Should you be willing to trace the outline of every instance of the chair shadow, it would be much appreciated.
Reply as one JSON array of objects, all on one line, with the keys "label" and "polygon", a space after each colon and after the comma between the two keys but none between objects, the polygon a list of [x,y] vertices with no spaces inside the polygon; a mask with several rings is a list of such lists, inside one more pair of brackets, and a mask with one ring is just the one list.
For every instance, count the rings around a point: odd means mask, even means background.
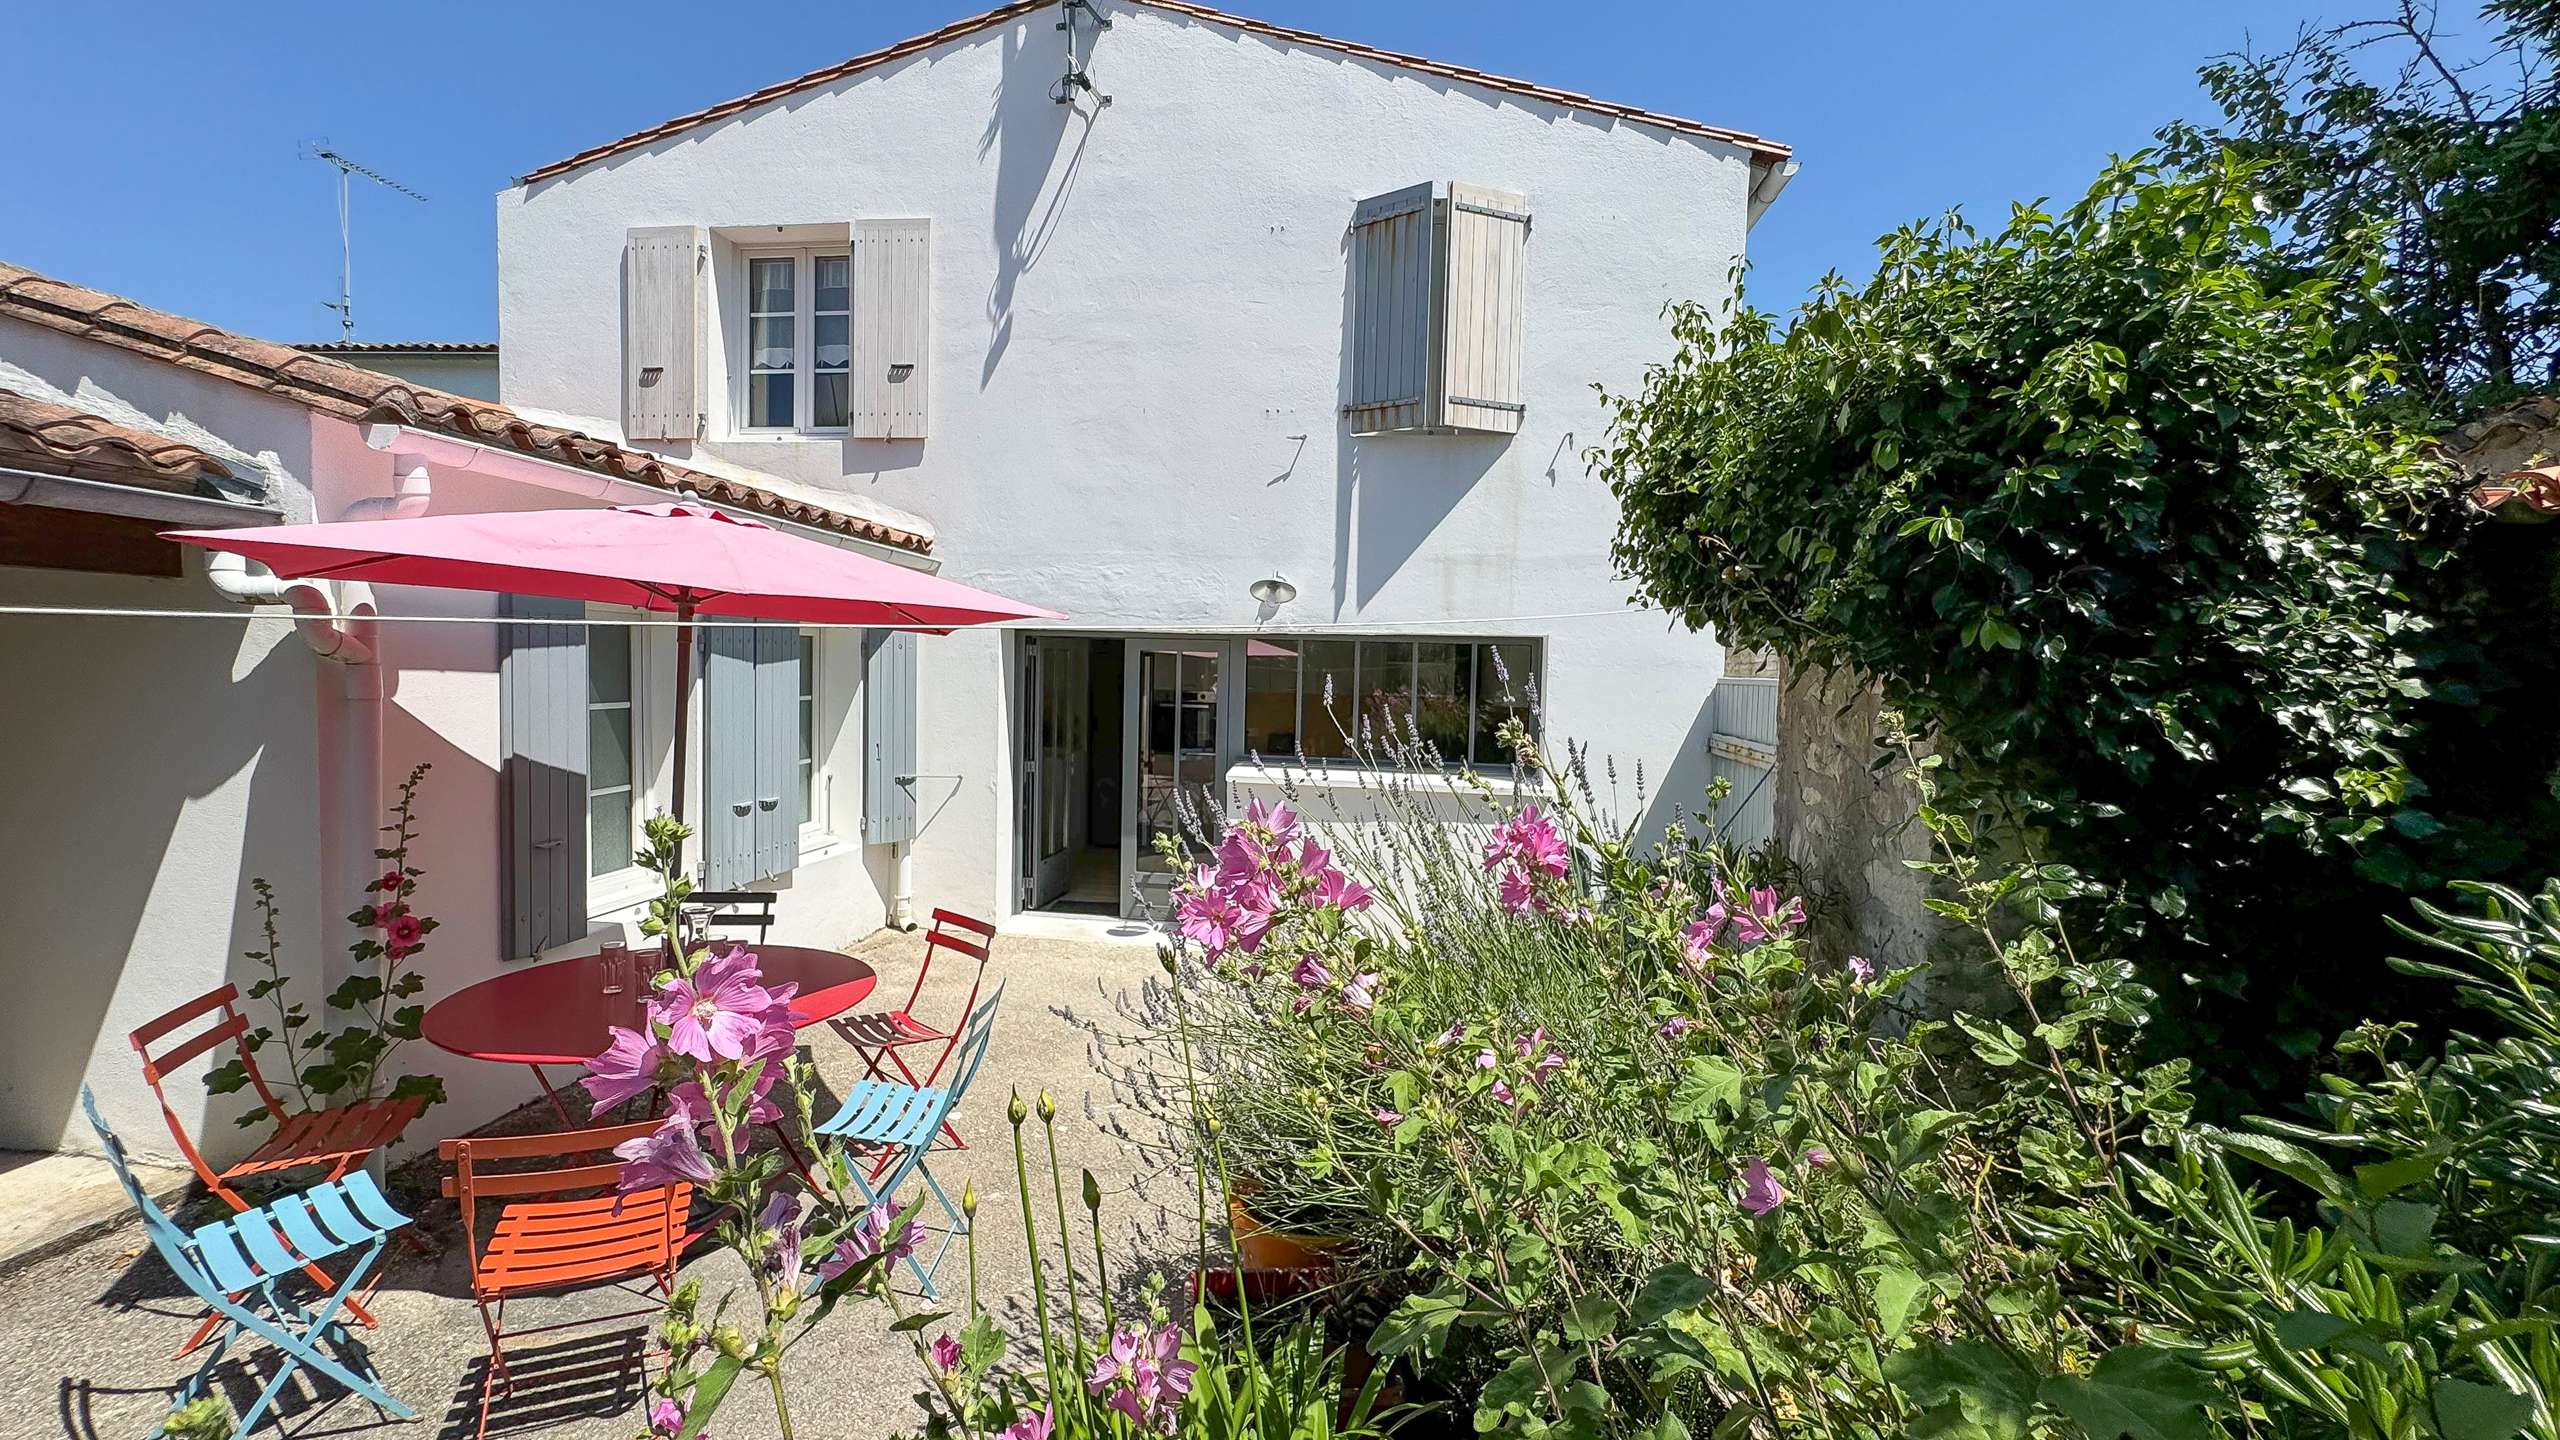
[{"label": "chair shadow", "polygon": [[[607,1418],[634,1412],[646,1402],[647,1328],[635,1327],[567,1338],[540,1346],[507,1346],[507,1374],[513,1386],[502,1384],[489,1396],[487,1436],[536,1433],[579,1420]],[[467,1368],[437,1434],[439,1440],[469,1440],[478,1425],[483,1387],[489,1377],[489,1359],[482,1353]]]},{"label": "chair shadow", "polygon": [[[402,1423],[334,1382],[303,1367],[277,1395],[260,1420],[259,1429],[305,1440],[384,1429]],[[66,1376],[58,1384],[57,1412],[67,1440],[103,1440],[129,1433],[122,1423],[102,1431],[91,1414],[93,1397],[151,1396],[164,1403],[172,1387],[165,1381],[139,1386],[117,1386]],[[223,1399],[235,1415],[246,1412],[272,1377],[282,1357],[264,1345],[250,1344],[226,1357],[211,1373],[205,1394]],[[334,1358],[353,1364],[363,1355],[360,1341],[352,1346],[328,1346]]]}]

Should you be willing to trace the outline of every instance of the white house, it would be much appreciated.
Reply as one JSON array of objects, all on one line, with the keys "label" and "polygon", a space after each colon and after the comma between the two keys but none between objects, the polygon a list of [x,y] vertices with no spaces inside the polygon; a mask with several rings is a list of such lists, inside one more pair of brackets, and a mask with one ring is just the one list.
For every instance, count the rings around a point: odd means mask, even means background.
[{"label": "white house", "polygon": [[952,636],[922,646],[916,747],[825,788],[821,829],[847,837],[852,812],[883,816],[871,838],[912,837],[914,892],[972,912],[1131,908],[1176,787],[1268,784],[1254,756],[1344,757],[1339,716],[1414,717],[1446,755],[1499,759],[1491,733],[1535,676],[1549,728],[1615,760],[1626,807],[1641,769],[1655,822],[1706,787],[1717,641],[1629,607],[1608,559],[1616,507],[1582,461],[1604,423],[1594,382],[1625,390],[1667,349],[1664,302],[1723,294],[1753,221],[1794,170],[1786,148],[1754,136],[1165,0],[1025,0],[542,166],[499,196],[501,395],[512,405],[688,462],[753,466],[823,504],[866,498],[932,516],[945,575],[1067,612],[1053,628]]},{"label": "white house", "polygon": [[[776,940],[838,944],[931,904],[987,915],[1132,909],[1179,786],[1215,796],[1272,784],[1257,754],[1346,766],[1345,723],[1412,724],[1449,756],[1499,762],[1492,731],[1539,692],[1545,728],[1614,761],[1625,808],[1640,770],[1656,824],[1708,783],[1718,644],[1628,605],[1608,561],[1615,506],[1580,457],[1602,434],[1596,383],[1624,390],[1667,350],[1663,303],[1718,295],[1792,166],[1784,147],[1741,133],[1161,0],[1025,1],[544,166],[499,195],[501,405],[233,334],[63,281],[0,265],[0,388],[72,453],[122,464],[119,492],[11,477],[84,478],[0,411],[0,737],[9,1006],[0,1007],[0,1148],[81,1148],[75,1095],[85,1079],[138,1150],[169,1149],[124,1036],[178,1001],[255,976],[251,876],[275,882],[292,969],[319,993],[341,970],[383,805],[409,767],[426,760],[419,909],[436,917],[425,998],[634,929],[651,882],[630,865],[630,837],[686,765],[704,881],[778,893]],[[1065,623],[922,639],[846,630],[706,632],[691,754],[674,755],[673,633],[500,596],[275,581],[156,541],[157,528],[661,501],[680,494],[1067,613]],[[454,1096],[408,1139],[456,1133],[528,1097],[524,1072],[416,1047]],[[227,1149],[229,1105],[178,1086],[182,1122]]]}]

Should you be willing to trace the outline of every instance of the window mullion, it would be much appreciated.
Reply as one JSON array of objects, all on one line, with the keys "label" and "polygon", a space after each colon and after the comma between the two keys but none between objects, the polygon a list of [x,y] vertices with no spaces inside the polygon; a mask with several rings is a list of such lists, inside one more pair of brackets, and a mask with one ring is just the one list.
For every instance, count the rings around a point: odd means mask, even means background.
[{"label": "window mullion", "polygon": [[795,428],[806,432],[814,424],[814,286],[816,278],[814,252],[803,250],[795,256],[795,274],[799,280],[795,292],[796,318],[795,327]]}]

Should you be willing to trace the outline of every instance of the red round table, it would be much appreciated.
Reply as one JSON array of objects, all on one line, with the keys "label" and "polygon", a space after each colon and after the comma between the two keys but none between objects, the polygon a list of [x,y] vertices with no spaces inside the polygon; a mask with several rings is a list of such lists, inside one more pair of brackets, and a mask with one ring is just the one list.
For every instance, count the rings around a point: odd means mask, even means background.
[{"label": "red round table", "polygon": [[[633,951],[634,982],[622,995],[604,995],[601,955],[589,954],[504,973],[456,992],[431,1005],[422,1020],[423,1037],[444,1051],[469,1058],[527,1065],[565,1124],[575,1124],[541,1068],[546,1065],[581,1065],[608,1047],[610,1027],[640,1028],[648,977],[658,957],[654,945]],[[833,1018],[864,1000],[876,986],[876,974],[866,961],[834,951],[800,946],[753,944],[766,985],[796,982],[800,988],[789,1006],[795,1030]]]}]

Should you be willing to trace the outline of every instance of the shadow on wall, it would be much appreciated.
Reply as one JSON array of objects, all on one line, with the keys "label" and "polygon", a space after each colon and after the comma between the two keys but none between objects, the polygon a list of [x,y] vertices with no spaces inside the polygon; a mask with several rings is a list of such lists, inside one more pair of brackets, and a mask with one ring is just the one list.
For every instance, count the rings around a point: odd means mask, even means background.
[{"label": "shadow on wall", "polygon": [[[318,902],[313,707],[335,682],[288,631],[252,664],[241,660],[249,622],[27,619],[0,628],[0,660],[17,676],[43,678],[0,701],[0,729],[13,753],[0,782],[0,865],[17,899],[9,914],[10,1005],[0,1008],[0,1147],[94,1149],[77,1097],[92,1068],[109,1118],[145,1158],[174,1154],[125,1037],[131,1028],[238,977],[241,951],[263,946],[247,878],[264,873],[279,887],[287,954],[312,959],[325,931]],[[197,1124],[200,1075],[192,1064],[170,1088],[182,1114]],[[219,1146],[242,1107],[236,1097],[212,1101],[206,1128]]]},{"label": "shadow on wall", "polygon": [[[1025,26],[1007,32],[998,83],[978,151],[982,163],[993,150],[996,166],[991,241],[997,272],[986,303],[989,337],[981,377],[982,390],[992,379],[1013,339],[1016,291],[1022,279],[1037,266],[1059,224],[1072,191],[1096,113],[1082,104],[1062,105],[1050,98],[1059,70],[1056,56],[1045,52],[1038,59],[1028,52]],[[1061,166],[1059,155],[1072,131],[1074,143]]]},{"label": "shadow on wall", "polygon": [[1646,775],[1641,812],[1633,817],[1639,839],[1648,844],[1659,840],[1673,822],[1687,820],[1693,836],[1703,830],[1696,817],[1712,815],[1706,792],[1712,780],[1711,745],[1716,717],[1712,685],[1708,686],[1668,769],[1659,775]]}]

